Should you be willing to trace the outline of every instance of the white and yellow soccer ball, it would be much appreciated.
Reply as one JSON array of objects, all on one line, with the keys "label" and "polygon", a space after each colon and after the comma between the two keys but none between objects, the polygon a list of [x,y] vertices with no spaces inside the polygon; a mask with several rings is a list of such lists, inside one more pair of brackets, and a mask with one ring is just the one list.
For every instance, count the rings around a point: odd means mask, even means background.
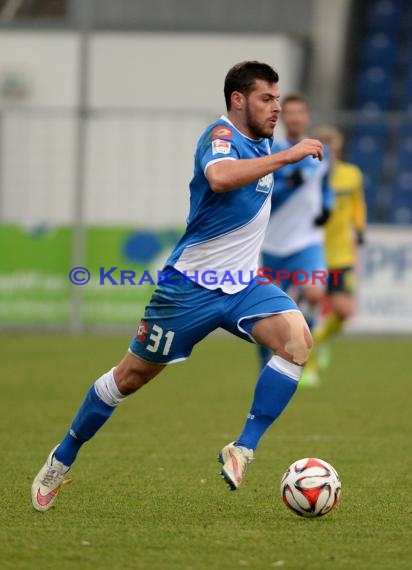
[{"label": "white and yellow soccer ball", "polygon": [[283,476],[280,484],[281,498],[287,507],[300,516],[311,518],[323,516],[335,508],[340,499],[341,489],[341,482],[338,474],[334,467],[325,461],[317,458],[304,458],[292,463]]}]

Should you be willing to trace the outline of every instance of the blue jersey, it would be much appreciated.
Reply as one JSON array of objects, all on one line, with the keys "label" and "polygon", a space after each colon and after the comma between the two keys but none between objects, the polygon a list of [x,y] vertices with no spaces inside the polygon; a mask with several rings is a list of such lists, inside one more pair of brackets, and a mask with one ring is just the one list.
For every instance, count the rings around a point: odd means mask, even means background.
[{"label": "blue jersey", "polygon": [[[331,209],[333,205],[333,193],[329,180],[330,165],[328,148],[326,146],[324,159],[320,161],[309,156],[296,163],[281,168],[274,173],[275,185],[275,190],[272,197],[272,211],[262,249],[266,253],[278,256],[288,256],[313,245],[323,243],[323,229],[314,224],[315,218],[321,214],[323,208]],[[286,140],[279,142],[275,142],[272,148],[273,153],[290,148],[294,143]]]},{"label": "blue jersey", "polygon": [[258,266],[259,254],[270,213],[273,182],[273,174],[269,174],[259,180],[232,191],[217,193],[213,192],[206,177],[207,168],[218,161],[256,158],[270,154],[273,140],[264,138],[255,141],[243,134],[223,115],[219,120],[208,126],[200,138],[195,152],[194,175],[190,184],[190,211],[187,221],[187,229],[166,263],[198,281],[198,274],[213,270],[219,278],[216,284],[202,285],[211,289],[221,288],[225,293],[235,293],[248,285],[237,279],[235,283],[228,280],[223,284],[221,282],[226,272],[234,276],[240,272],[244,275],[254,275]]}]

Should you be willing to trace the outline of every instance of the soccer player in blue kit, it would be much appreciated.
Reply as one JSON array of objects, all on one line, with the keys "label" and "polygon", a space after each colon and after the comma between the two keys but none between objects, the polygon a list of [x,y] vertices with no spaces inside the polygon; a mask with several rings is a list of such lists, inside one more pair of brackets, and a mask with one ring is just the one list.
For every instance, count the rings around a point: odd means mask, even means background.
[{"label": "soccer player in blue kit", "polygon": [[[227,114],[208,126],[200,138],[195,155],[194,175],[190,185],[190,211],[185,232],[166,263],[161,280],[148,305],[127,353],[119,364],[98,378],[90,388],[62,441],[52,451],[32,484],[32,502],[35,510],[46,511],[51,507],[81,446],[93,437],[123,400],[154,378],[168,364],[186,359],[196,344],[219,326],[241,338],[268,347],[274,354],[258,378],[252,404],[243,429],[237,440],[223,447],[219,454],[222,475],[233,491],[241,484],[247,466],[252,460],[260,438],[287,405],[293,395],[312,346],[311,336],[303,316],[293,301],[275,285],[262,285],[257,274],[259,251],[270,214],[273,171],[308,156],[322,159],[323,147],[320,141],[307,138],[290,148],[275,154],[271,153],[272,135],[280,112],[278,74],[267,64],[249,60],[234,66],[227,74],[224,87]],[[254,273],[253,279],[224,279],[229,271],[234,277],[241,270],[244,276]],[[203,278],[212,270],[217,279]]]}]

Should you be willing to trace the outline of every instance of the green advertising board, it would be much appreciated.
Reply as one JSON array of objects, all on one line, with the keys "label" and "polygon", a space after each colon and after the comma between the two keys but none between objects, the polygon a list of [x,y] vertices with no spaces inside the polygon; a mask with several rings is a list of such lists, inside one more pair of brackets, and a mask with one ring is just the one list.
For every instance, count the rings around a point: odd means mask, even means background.
[{"label": "green advertising board", "polygon": [[[144,231],[133,228],[93,227],[85,229],[85,241],[84,270],[72,271],[72,253],[73,229],[66,227],[39,227],[29,230],[13,225],[2,225],[0,229],[0,324],[68,324],[70,320],[71,302],[74,287],[81,288],[82,306],[82,319],[85,324],[131,324],[138,321],[154,288],[152,282],[157,280],[157,271],[161,269],[165,260],[180,236],[179,230]],[[72,284],[77,279],[81,284]]]}]

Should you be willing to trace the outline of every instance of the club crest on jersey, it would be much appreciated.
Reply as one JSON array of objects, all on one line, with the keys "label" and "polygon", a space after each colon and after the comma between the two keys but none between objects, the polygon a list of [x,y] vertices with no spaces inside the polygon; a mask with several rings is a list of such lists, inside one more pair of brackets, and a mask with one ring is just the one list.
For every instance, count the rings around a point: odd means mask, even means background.
[{"label": "club crest on jersey", "polygon": [[212,130],[211,137],[212,140],[219,139],[219,138],[232,139],[232,131],[230,128],[223,125],[219,125]]},{"label": "club crest on jersey", "polygon": [[273,184],[273,175],[274,174],[270,173],[260,179],[259,179],[258,183],[256,187],[256,191],[261,192],[267,194],[272,190]]},{"label": "club crest on jersey", "polygon": [[146,339],[147,335],[149,331],[149,325],[143,320],[142,319],[138,327],[136,337],[139,342],[144,343]]},{"label": "club crest on jersey", "polygon": [[213,155],[218,154],[229,154],[231,149],[231,143],[220,139],[216,139],[212,141],[212,153]]}]

